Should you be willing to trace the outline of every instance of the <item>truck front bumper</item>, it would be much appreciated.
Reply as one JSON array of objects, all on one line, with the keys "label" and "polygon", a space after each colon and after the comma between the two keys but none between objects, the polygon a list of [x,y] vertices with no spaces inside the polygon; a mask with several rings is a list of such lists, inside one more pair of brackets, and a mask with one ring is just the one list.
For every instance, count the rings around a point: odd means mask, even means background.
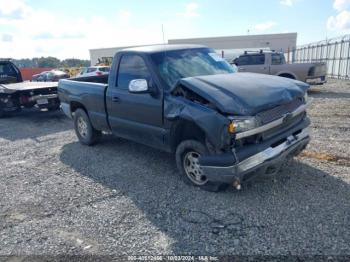
[{"label": "truck front bumper", "polygon": [[306,83],[310,84],[311,85],[321,85],[327,82],[327,80],[326,76],[320,76],[316,77],[311,77],[306,79]]},{"label": "truck front bumper", "polygon": [[[308,128],[304,128],[298,135],[291,135],[287,137],[284,142],[274,147],[270,147],[241,161],[236,160],[235,164],[230,166],[218,165],[209,165],[207,160],[205,165],[200,164],[202,169],[209,181],[217,182],[232,183],[236,181],[243,182],[251,178],[256,175],[263,174],[270,174],[277,173],[280,169],[283,163],[285,163],[286,159],[297,155],[306,147],[310,140],[309,132]],[[233,153],[232,158],[236,155]]]}]

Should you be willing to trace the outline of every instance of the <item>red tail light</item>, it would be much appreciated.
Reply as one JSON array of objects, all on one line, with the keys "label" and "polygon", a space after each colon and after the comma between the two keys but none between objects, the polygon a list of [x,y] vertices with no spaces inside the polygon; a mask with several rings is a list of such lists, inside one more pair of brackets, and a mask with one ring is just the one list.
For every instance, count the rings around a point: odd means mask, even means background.
[{"label": "red tail light", "polygon": [[25,96],[21,96],[20,98],[20,102],[21,104],[25,104],[29,103],[29,97]]},{"label": "red tail light", "polygon": [[102,72],[98,72],[100,71],[96,72],[97,77],[98,76],[101,76],[102,74]]}]

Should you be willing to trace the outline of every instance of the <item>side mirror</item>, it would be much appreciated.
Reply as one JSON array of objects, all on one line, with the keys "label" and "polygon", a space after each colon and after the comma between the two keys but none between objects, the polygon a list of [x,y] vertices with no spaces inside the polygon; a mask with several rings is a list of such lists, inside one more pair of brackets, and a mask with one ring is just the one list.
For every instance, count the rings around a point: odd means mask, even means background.
[{"label": "side mirror", "polygon": [[129,91],[129,92],[134,93],[144,93],[149,91],[147,80],[143,79],[136,79],[131,81],[130,82],[128,87]]}]

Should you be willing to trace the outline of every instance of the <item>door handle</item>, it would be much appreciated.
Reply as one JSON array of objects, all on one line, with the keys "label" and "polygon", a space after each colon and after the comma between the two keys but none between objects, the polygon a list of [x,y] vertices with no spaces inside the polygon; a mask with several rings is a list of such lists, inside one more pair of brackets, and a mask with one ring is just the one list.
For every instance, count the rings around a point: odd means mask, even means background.
[{"label": "door handle", "polygon": [[112,96],[112,101],[115,102],[120,102],[120,98],[115,96],[113,98]]}]

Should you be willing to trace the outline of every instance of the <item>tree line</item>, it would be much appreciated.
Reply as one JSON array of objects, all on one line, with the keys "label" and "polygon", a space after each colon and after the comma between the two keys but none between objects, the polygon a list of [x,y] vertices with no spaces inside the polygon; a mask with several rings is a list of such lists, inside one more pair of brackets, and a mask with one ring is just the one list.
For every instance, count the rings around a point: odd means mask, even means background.
[{"label": "tree line", "polygon": [[23,59],[17,59],[11,60],[20,68],[32,68],[36,67],[47,68],[53,68],[72,67],[86,67],[90,66],[90,61],[88,60],[84,60],[72,58],[68,59],[60,60],[58,58],[54,57],[39,57],[41,58]]}]

